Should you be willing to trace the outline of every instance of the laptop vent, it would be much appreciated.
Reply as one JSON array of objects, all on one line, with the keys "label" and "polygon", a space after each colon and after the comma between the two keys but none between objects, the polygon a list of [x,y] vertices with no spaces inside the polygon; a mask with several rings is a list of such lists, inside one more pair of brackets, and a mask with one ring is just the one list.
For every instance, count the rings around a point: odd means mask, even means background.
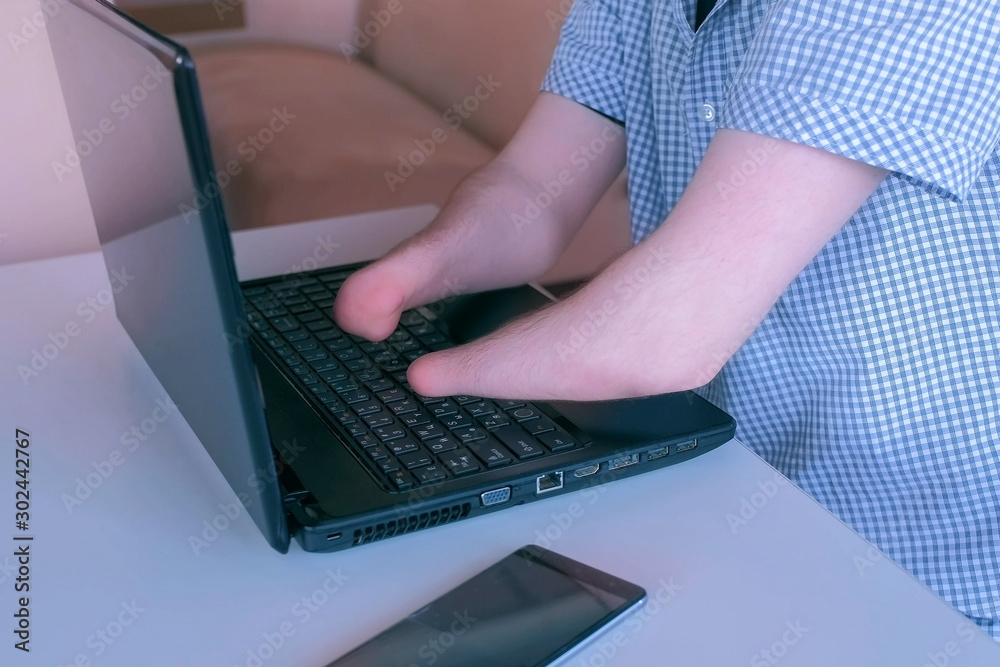
[{"label": "laptop vent", "polygon": [[393,520],[359,529],[354,531],[354,545],[359,545],[406,533],[455,521],[467,517],[472,509],[470,503],[465,503],[408,517],[403,519]]}]

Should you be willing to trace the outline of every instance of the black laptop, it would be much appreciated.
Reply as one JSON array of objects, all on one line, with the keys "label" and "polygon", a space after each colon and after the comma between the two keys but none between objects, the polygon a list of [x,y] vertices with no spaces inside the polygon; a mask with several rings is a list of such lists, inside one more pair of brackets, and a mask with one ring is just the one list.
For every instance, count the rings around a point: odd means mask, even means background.
[{"label": "black laptop", "polygon": [[54,169],[59,180],[76,168],[83,172],[107,269],[136,276],[114,296],[118,319],[274,549],[285,552],[293,534],[308,551],[333,551],[488,513],[683,462],[731,439],[736,425],[729,416],[691,392],[618,402],[550,404],[472,396],[433,398],[417,395],[406,382],[407,365],[422,354],[455,345],[491,330],[510,317],[548,303],[543,293],[528,287],[461,298],[406,312],[388,340],[372,343],[339,330],[330,314],[339,285],[359,266],[345,266],[239,283],[219,191],[227,182],[213,167],[194,67],[184,48],[140,25],[101,0],[70,0],[49,24],[49,35],[76,143]]}]

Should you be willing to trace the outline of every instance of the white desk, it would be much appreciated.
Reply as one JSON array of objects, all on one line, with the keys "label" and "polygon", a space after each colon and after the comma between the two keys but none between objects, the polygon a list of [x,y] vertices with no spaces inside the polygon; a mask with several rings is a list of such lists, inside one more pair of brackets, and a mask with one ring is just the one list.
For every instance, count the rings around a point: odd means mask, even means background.
[{"label": "white desk", "polygon": [[[244,511],[237,512],[234,495],[181,416],[156,409],[166,395],[108,309],[89,317],[87,298],[99,300],[109,286],[98,254],[0,267],[3,345],[0,381],[0,442],[5,451],[0,459],[0,561],[0,665],[244,666],[319,666],[518,547],[545,537],[553,549],[642,584],[656,601],[602,644],[609,660],[595,646],[576,665],[771,665],[761,650],[785,667],[932,665],[999,665],[1000,647],[790,484],[774,485],[776,473],[736,441],[688,463],[579,494],[564,496],[338,553],[306,554],[295,545],[284,557],[272,551]],[[14,428],[31,433],[31,654],[12,649],[14,498]],[[317,229],[284,228],[280,246],[272,244],[270,261],[285,269],[302,260]],[[23,382],[16,370],[71,322],[80,329],[38,375]],[[142,441],[123,436],[132,428],[147,429]],[[414,212],[411,227],[430,217],[425,209]],[[252,240],[238,245],[241,258],[251,256]],[[747,523],[730,527],[743,508]],[[66,498],[89,496],[66,509]],[[222,531],[202,532],[214,521]],[[197,550],[190,538],[207,540]]]}]

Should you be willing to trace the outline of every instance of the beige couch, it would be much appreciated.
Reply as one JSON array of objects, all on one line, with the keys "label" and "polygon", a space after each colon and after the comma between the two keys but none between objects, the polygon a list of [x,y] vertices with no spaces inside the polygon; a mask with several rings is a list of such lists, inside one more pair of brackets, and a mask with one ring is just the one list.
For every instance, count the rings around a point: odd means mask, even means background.
[{"label": "beige couch", "polygon": [[[248,22],[253,27],[256,15],[269,15],[274,25],[269,32],[256,29],[257,38],[195,40],[193,45],[217,166],[236,160],[241,172],[223,192],[234,228],[258,227],[431,202],[440,205],[464,176],[493,157],[515,131],[534,99],[554,49],[569,0],[328,0],[339,7],[321,7],[313,0],[292,1],[287,12],[278,12],[262,3],[247,5]],[[628,212],[624,175],[609,191],[546,281],[557,282],[587,276],[628,247]]]}]

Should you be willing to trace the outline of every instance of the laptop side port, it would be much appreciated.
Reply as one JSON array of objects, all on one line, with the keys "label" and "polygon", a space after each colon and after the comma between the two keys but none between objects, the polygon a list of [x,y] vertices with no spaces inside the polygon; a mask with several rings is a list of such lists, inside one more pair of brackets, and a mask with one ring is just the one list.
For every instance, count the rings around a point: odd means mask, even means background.
[{"label": "laptop side port", "polygon": [[685,452],[693,449],[697,447],[697,438],[692,440],[684,443],[679,444],[675,446],[675,452],[678,453]]},{"label": "laptop side port", "polygon": [[327,535],[326,539],[329,541],[333,541],[341,538],[343,533],[339,532],[334,532],[336,533],[331,533]]},{"label": "laptop side port", "polygon": [[665,445],[648,451],[647,460],[652,461],[662,458],[666,457],[669,453],[669,446]]},{"label": "laptop side port", "polygon": [[480,498],[482,507],[488,507],[504,503],[510,500],[511,496],[511,486],[501,488],[492,490],[481,494]]},{"label": "laptop side port", "polygon": [[541,495],[549,492],[558,490],[563,488],[563,471],[555,472],[539,476],[536,480],[536,495]]},{"label": "laptop side port", "polygon": [[574,477],[580,478],[592,475],[597,473],[600,469],[600,464],[594,464],[577,469],[573,473]]},{"label": "laptop side port", "polygon": [[611,471],[637,464],[639,461],[639,454],[632,454],[609,460],[608,465],[608,470]]}]

